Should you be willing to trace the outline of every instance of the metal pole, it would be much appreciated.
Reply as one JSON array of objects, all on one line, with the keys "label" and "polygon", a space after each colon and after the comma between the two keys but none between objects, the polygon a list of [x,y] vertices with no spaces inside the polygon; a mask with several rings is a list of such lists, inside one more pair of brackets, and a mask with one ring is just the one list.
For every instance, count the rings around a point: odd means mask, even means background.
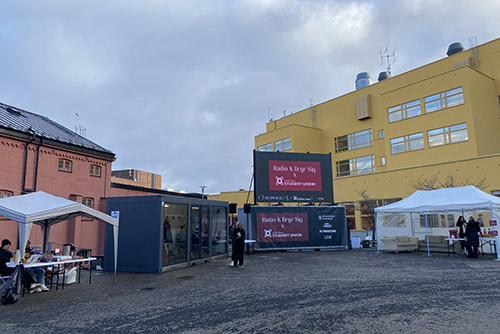
[{"label": "metal pole", "polygon": [[381,253],[379,249],[378,231],[378,213],[376,213],[375,216],[375,238],[377,242],[377,249],[376,253]]},{"label": "metal pole", "polygon": [[432,256],[430,254],[429,241],[428,224],[428,217],[427,212],[425,212],[425,216],[426,230],[427,248],[428,256]]}]

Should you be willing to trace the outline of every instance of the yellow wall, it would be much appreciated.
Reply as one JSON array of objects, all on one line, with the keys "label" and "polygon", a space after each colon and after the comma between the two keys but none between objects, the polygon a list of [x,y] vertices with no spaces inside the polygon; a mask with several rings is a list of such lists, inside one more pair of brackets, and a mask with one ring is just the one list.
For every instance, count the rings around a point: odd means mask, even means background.
[{"label": "yellow wall", "polygon": [[220,194],[208,195],[207,196],[208,199],[211,200],[223,201],[231,203],[237,203],[238,207],[239,208],[243,208],[244,204],[247,203],[247,195],[248,197],[248,203],[249,203],[253,204],[254,198],[254,193],[252,190],[249,195],[248,191],[229,191],[227,192],[221,192]]},{"label": "yellow wall", "polygon": [[[460,183],[475,183],[484,177],[488,184],[483,190],[490,192],[500,190],[500,135],[500,110],[499,103],[500,87],[497,83],[500,79],[500,38],[477,47],[478,61],[475,66],[463,66],[466,60],[471,65],[472,50],[467,50],[363,88],[273,121],[266,124],[266,133],[255,136],[255,147],[289,137],[292,142],[291,152],[332,153],[334,196],[336,203],[360,201],[359,191],[366,190],[373,199],[405,198],[416,190],[414,186],[418,179],[437,177],[442,181],[450,175]],[[433,147],[429,147],[426,131],[467,122],[468,141]],[[424,97],[454,89],[462,86],[464,100],[463,104],[425,114]],[[375,158],[375,173],[336,177],[336,162],[373,154]],[[361,131],[372,128],[373,146],[343,152],[335,153],[334,138]],[[420,132],[424,133],[424,149],[396,154],[391,153],[390,139]],[[389,123],[388,108],[418,99],[421,106],[421,115]],[[357,120],[356,99],[368,95],[371,102],[372,118]],[[244,203],[237,192],[227,192],[222,199],[231,202]],[[356,228],[361,230],[361,215],[356,211]],[[381,166],[380,157],[386,157],[386,166]],[[378,138],[378,131],[384,129],[384,138]]]}]

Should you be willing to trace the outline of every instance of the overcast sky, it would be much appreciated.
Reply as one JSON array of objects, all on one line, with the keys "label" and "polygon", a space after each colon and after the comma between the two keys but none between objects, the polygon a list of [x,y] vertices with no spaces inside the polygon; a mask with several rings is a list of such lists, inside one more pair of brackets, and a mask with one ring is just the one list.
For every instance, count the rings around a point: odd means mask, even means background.
[{"label": "overcast sky", "polygon": [[72,130],[77,123],[86,128],[86,137],[116,154],[113,170],[133,168],[162,174],[163,188],[199,192],[199,185],[207,185],[207,194],[248,188],[251,179],[254,136],[264,132],[270,106],[275,118],[308,107],[312,98],[316,104],[353,91],[356,73],[368,70],[375,81],[381,69],[379,52],[390,41],[389,51],[396,49],[397,59],[391,70],[396,75],[444,57],[450,43],[458,41],[469,47],[469,37],[476,36],[479,45],[500,37],[500,0],[333,1],[212,0],[68,1],[18,1],[0,2],[0,101],[46,116]]}]

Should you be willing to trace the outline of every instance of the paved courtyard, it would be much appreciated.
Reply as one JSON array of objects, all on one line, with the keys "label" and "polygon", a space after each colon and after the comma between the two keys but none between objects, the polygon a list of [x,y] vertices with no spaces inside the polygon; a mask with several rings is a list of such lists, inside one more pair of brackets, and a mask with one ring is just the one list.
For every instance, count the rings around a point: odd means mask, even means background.
[{"label": "paved courtyard", "polygon": [[499,333],[500,291],[498,287],[500,266],[490,255],[476,260],[458,256],[435,255],[428,257],[421,253],[377,254],[372,250],[360,249],[349,251],[294,252],[262,253],[246,256],[244,268],[230,268],[228,259],[215,260],[209,263],[173,271],[159,275],[119,273],[116,286],[112,281],[112,274],[101,273],[93,277],[92,286],[85,283],[68,286],[63,290],[24,296],[17,304],[7,306],[0,305],[0,328],[3,333],[100,333],[105,332],[128,333],[155,333],[161,331],[172,333],[456,333]]}]

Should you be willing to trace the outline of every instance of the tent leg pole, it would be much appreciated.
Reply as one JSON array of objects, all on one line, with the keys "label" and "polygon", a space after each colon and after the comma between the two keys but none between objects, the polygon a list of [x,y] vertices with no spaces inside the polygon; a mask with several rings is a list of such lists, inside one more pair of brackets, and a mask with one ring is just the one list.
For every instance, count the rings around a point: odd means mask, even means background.
[{"label": "tent leg pole", "polygon": [[377,249],[376,253],[378,254],[381,253],[379,249],[378,232],[378,224],[377,226],[378,218],[378,213],[375,218],[375,239],[377,242]]},{"label": "tent leg pole", "polygon": [[431,256],[430,254],[429,241],[428,224],[428,216],[426,211],[425,214],[426,229],[427,241],[427,252],[429,257]]}]

